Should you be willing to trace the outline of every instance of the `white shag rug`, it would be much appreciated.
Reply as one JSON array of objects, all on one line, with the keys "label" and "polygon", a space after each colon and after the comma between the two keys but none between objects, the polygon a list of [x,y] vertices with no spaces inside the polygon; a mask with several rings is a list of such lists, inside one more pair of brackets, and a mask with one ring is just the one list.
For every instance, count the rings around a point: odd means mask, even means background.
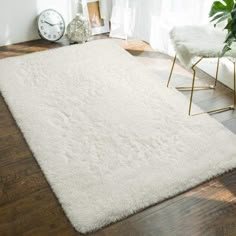
[{"label": "white shag rug", "polygon": [[159,82],[158,76],[148,71],[129,54],[109,40],[93,41],[83,45],[76,45],[14,58],[0,60],[0,89],[27,141],[36,158],[58,198],[66,214],[75,228],[82,233],[93,231],[132,214],[139,210],[182,192],[215,176],[236,167],[236,136],[207,115],[191,117],[187,115],[188,100],[175,90],[168,89]]}]

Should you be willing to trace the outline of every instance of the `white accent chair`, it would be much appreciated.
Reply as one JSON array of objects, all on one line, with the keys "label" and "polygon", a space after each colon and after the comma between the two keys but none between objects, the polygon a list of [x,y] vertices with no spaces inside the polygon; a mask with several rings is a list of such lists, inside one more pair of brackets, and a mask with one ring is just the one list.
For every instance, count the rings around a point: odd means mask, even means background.
[{"label": "white accent chair", "polygon": [[[167,85],[169,87],[177,57],[183,65],[187,68],[191,68],[193,71],[192,87],[176,87],[177,89],[182,90],[190,90],[191,92],[189,108],[189,115],[191,115],[193,96],[194,91],[196,90],[215,89],[218,79],[218,75],[220,62],[220,58],[222,58],[222,51],[225,45],[224,43],[226,38],[227,32],[219,28],[215,28],[211,25],[207,25],[203,26],[186,26],[176,27],[171,31],[170,36],[175,49],[176,53],[172,66]],[[199,62],[205,58],[218,58],[217,62],[216,73],[215,81],[213,85],[205,86],[195,86],[196,70],[195,69]],[[236,66],[234,58],[236,58],[236,48],[234,48],[223,55],[231,60],[234,66],[234,98],[233,105],[213,110],[207,111],[209,114],[231,110],[235,109],[236,103]],[[200,58],[196,62],[195,58]]]}]

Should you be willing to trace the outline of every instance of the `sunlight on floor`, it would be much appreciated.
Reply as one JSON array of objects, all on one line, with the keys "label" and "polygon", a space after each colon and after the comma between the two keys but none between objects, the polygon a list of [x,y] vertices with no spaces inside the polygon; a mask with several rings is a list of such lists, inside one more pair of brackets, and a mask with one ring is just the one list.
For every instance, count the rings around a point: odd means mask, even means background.
[{"label": "sunlight on floor", "polygon": [[[236,200],[236,195],[231,191],[223,184],[219,181],[216,181],[216,182],[208,187],[202,191],[201,192],[201,193],[197,195],[202,199],[210,200],[215,201],[223,202],[228,203]],[[209,194],[209,192],[212,192],[212,194]],[[207,194],[206,195],[206,196],[203,195]]]}]

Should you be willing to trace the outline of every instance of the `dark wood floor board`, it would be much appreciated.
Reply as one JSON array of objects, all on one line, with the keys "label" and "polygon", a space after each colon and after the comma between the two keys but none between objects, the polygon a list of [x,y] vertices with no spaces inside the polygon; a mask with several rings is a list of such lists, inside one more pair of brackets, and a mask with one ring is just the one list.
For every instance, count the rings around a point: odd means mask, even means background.
[{"label": "dark wood floor board", "polygon": [[24,52],[10,51],[8,52],[1,52],[0,57],[3,58],[12,57],[17,56],[24,55]]},{"label": "dark wood floor board", "polygon": [[42,228],[44,232],[52,233],[55,229],[59,230],[67,225],[68,225],[68,221],[65,217],[53,194],[49,188],[43,189],[17,201],[4,205],[0,210],[0,232],[4,235],[24,235],[33,230]]},{"label": "dark wood floor board", "polygon": [[[15,129],[7,129],[12,131],[10,134],[6,135],[1,135],[0,138],[0,167],[6,166],[13,163],[29,158],[32,158],[32,154],[22,135],[16,127],[12,126]],[[5,130],[10,127],[3,129],[0,126],[0,130]]]},{"label": "dark wood floor board", "polygon": [[[67,236],[81,235],[73,229],[39,167],[5,103],[2,97],[0,97],[0,236],[38,236],[50,235]],[[180,195],[149,208],[90,235],[97,236],[202,236],[236,236],[236,170],[235,170],[212,180]],[[157,63],[158,67],[163,69],[163,76],[159,73],[159,78],[166,82],[171,63],[171,58],[164,54],[155,52],[145,43],[138,41],[117,41],[121,46],[149,64]],[[41,40],[30,41],[0,48],[0,59],[69,45],[68,40],[63,40],[56,44],[51,43]],[[216,106],[231,103],[232,90],[219,83],[216,90],[196,92],[194,96],[194,101],[206,109]],[[231,130],[236,132],[236,112],[230,111],[213,116]],[[171,85],[191,83],[191,71],[187,71],[177,64],[174,84]],[[198,84],[206,84],[215,81],[203,71],[197,70]],[[106,34],[93,38],[107,38]],[[190,93],[183,93],[188,97]]]},{"label": "dark wood floor board", "polygon": [[15,123],[14,119],[9,118],[9,116],[7,116],[5,111],[4,110],[0,108],[0,128],[2,128],[4,126],[10,126],[15,124]]},{"label": "dark wood floor board", "polygon": [[4,151],[0,151],[0,167],[8,168],[7,167],[7,166],[13,163],[17,163],[16,162],[31,158],[33,158],[31,151],[27,150],[29,149],[24,147],[24,146],[17,145],[17,146],[11,149],[8,149]]},{"label": "dark wood floor board", "polygon": [[4,101],[0,95],[0,137],[5,134],[3,130],[3,128],[7,126],[8,127],[10,126],[15,127],[15,131],[19,131],[19,130],[16,126],[15,120],[14,119],[11,114],[6,105],[1,105],[2,101],[3,103]]},{"label": "dark wood floor board", "polygon": [[13,125],[2,126],[0,132],[0,137],[4,137],[14,134],[12,135],[16,135],[20,133],[19,129],[16,128],[15,124],[11,124]]},{"label": "dark wood floor board", "polygon": [[56,43],[56,44],[51,42],[40,40],[42,39],[36,39],[38,40],[34,40],[20,43],[11,45],[4,46],[0,47],[0,52],[7,52],[13,50],[20,50],[25,48],[27,49],[32,47],[36,47],[53,48],[68,45],[70,45],[69,44],[68,40],[64,39],[61,40]]},{"label": "dark wood floor board", "polygon": [[29,158],[19,162],[19,161],[14,164],[6,166],[0,168],[0,206],[7,204],[25,197],[33,192],[38,191],[41,189],[49,186],[38,166],[33,158]]},{"label": "dark wood floor board", "polygon": [[27,143],[26,143],[20,130],[17,126],[11,114],[2,97],[0,95],[0,167],[7,166],[7,165],[12,164],[25,159],[32,158],[33,155],[28,147]]}]

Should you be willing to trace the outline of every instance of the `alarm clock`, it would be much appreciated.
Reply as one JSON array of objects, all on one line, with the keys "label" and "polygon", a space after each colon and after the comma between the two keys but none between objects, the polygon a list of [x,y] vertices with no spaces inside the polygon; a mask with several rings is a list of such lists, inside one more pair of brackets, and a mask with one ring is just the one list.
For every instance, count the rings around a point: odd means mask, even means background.
[{"label": "alarm clock", "polygon": [[41,38],[42,38],[49,41],[54,42],[62,38],[65,32],[65,22],[61,14],[56,11],[52,9],[47,9],[40,14],[37,21],[39,34]]}]

